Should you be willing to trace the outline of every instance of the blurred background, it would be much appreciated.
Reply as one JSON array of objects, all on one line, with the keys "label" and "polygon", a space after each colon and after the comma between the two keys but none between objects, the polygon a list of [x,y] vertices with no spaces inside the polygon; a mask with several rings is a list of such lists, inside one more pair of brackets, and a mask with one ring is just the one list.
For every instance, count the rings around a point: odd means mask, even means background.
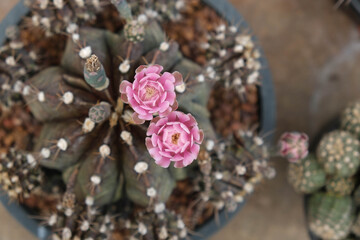
[{"label": "blurred background", "polygon": [[[252,29],[264,51],[269,62],[269,67],[272,73],[276,92],[278,126],[274,134],[277,139],[283,131],[294,130],[307,132],[312,139],[322,127],[337,116],[346,104],[360,97],[360,40],[359,27],[345,11],[334,9],[335,1],[327,0],[316,1],[312,0],[229,0],[244,17]],[[286,161],[279,158],[273,158],[272,162],[277,170],[277,177],[260,185],[238,216],[210,240],[304,240],[308,239],[303,208],[302,196],[295,193],[287,183],[286,174],[287,165]],[[0,204],[0,226],[1,240],[36,240],[8,214]],[[19,0],[0,0],[0,21],[18,1]]]}]

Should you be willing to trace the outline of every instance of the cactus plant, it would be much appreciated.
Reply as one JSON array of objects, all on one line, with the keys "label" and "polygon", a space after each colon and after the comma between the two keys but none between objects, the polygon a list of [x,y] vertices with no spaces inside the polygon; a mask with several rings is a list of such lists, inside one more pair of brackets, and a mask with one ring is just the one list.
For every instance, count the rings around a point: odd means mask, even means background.
[{"label": "cactus plant", "polygon": [[290,163],[288,171],[288,179],[289,183],[293,186],[296,191],[301,192],[307,194],[312,193],[318,190],[325,185],[326,179],[326,175],[320,164],[317,161],[314,155],[311,154],[306,157],[297,163]]},{"label": "cactus plant", "polygon": [[360,102],[355,102],[347,107],[343,112],[341,118],[341,127],[342,129],[351,133],[359,139],[360,137]]},{"label": "cactus plant", "polygon": [[[24,171],[31,167],[35,170],[22,175],[21,184],[42,188],[41,176],[49,174],[60,175],[63,181],[58,186],[60,198],[56,211],[44,216],[46,224],[57,231],[53,233],[53,239],[108,239],[118,234],[131,238],[164,239],[186,238],[188,232],[187,227],[194,228],[209,202],[215,211],[225,208],[231,212],[264,176],[272,177],[275,171],[267,165],[268,154],[263,139],[253,130],[232,132],[232,136],[225,139],[218,136],[210,120],[207,104],[215,83],[234,90],[246,100],[245,86],[259,84],[260,54],[249,35],[240,33],[236,27],[222,24],[213,32],[209,32],[208,65],[202,66],[183,56],[176,41],[168,40],[161,26],[162,21],[179,19],[183,1],[171,1],[153,0],[145,2],[130,0],[94,1],[90,3],[80,0],[28,1],[31,10],[30,25],[43,28],[45,37],[55,37],[66,32],[67,39],[58,64],[47,65],[37,58],[43,51],[27,53],[29,45],[14,52],[21,59],[16,62],[14,57],[4,62],[9,74],[0,77],[2,85],[7,84],[8,96],[13,96],[16,91],[19,99],[25,102],[35,119],[42,124],[42,128],[29,152],[3,156],[0,182],[14,198],[26,197],[33,188],[12,193],[18,186],[9,177],[8,173],[13,171],[7,164],[16,166],[16,171]],[[193,181],[197,200],[190,205],[195,214],[191,221],[185,221],[181,215],[168,208],[168,200],[178,180],[189,178]],[[116,20],[123,25],[118,28],[112,27],[113,32],[103,28],[96,28],[92,20],[102,13],[104,8],[111,12],[117,11]],[[19,84],[15,85],[19,69],[24,73]],[[10,44],[20,40],[16,33]],[[233,76],[245,82],[232,81]],[[4,54],[13,54],[11,47]],[[28,166],[30,159],[35,166]],[[8,103],[8,97],[3,102]]]},{"label": "cactus plant", "polygon": [[322,139],[317,148],[317,156],[318,160],[324,167],[326,173],[331,174],[338,177],[349,177],[355,174],[360,164],[359,151],[360,144],[358,140],[351,134],[345,131],[336,130],[325,135]]},{"label": "cactus plant", "polygon": [[350,196],[346,196],[342,197],[338,196],[332,196],[327,194],[321,193],[317,193],[310,197],[308,213],[309,224],[311,231],[321,238],[331,240],[336,240],[345,238],[349,233],[351,229],[355,216],[355,209],[352,200]]},{"label": "cactus plant", "polygon": [[355,181],[353,177],[348,177],[350,178],[331,178],[327,180],[326,185],[326,189],[329,194],[337,195],[342,196],[350,195],[351,194],[353,190],[355,185]]}]

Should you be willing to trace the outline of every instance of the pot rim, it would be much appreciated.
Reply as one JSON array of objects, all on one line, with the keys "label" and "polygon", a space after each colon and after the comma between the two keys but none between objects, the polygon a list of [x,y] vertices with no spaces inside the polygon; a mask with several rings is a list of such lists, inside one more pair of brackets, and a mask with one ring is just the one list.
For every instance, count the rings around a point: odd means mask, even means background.
[{"label": "pot rim", "polygon": [[[260,88],[259,100],[260,130],[260,135],[267,135],[265,139],[267,143],[271,143],[273,139],[272,133],[276,125],[276,104],[273,83],[268,63],[261,47],[257,46],[261,53],[260,63],[265,67],[260,70],[260,74],[262,77],[262,82]],[[7,210],[17,221],[34,235],[41,239],[47,239],[51,233],[49,229],[43,226],[40,226],[36,220],[30,218],[27,211],[17,203],[10,203],[10,200],[6,194],[0,194],[0,201]],[[245,200],[243,203],[239,204],[236,210],[230,213],[225,210],[220,210],[218,217],[218,221],[216,221],[214,215],[201,226],[196,229],[196,234],[189,237],[193,240],[199,240],[206,239],[213,235],[225,226],[241,209],[245,205]],[[249,27],[235,7],[226,0],[200,0],[213,9],[230,24],[235,24],[241,29],[250,29]],[[0,42],[1,46],[5,42],[6,38],[5,32],[7,27],[15,25],[19,23],[23,16],[27,14],[30,10],[23,3],[24,0],[21,0],[6,16],[0,23]],[[256,36],[252,38],[256,41]]]}]

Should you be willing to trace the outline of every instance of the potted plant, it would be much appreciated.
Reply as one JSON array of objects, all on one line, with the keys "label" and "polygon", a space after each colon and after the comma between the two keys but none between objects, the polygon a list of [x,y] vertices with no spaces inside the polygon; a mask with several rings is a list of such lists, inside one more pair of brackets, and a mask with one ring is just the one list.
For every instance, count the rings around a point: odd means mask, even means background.
[{"label": "potted plant", "polygon": [[359,216],[358,211],[360,190],[358,172],[360,164],[359,154],[360,149],[359,134],[360,130],[359,125],[360,119],[359,117],[360,103],[356,102],[347,107],[342,114],[339,123],[331,124],[331,128],[326,130],[318,143],[314,144],[314,151],[308,154],[308,140],[306,134],[294,133],[285,133],[280,140],[280,153],[290,161],[288,175],[290,183],[294,188],[298,192],[306,194],[305,199],[305,208],[311,239],[356,239],[360,236],[359,225]]},{"label": "potted plant", "polygon": [[[50,235],[54,239],[182,239],[194,232],[192,239],[207,237],[216,231],[215,220],[219,215],[223,224],[227,212],[236,212],[257,183],[265,176],[270,178],[275,172],[267,163],[267,149],[258,131],[269,132],[274,124],[274,99],[268,70],[263,68],[265,61],[250,35],[239,31],[239,26],[229,20],[240,21],[239,16],[228,4],[215,1],[152,1],[122,0],[85,2],[81,0],[25,1],[29,11],[20,3],[0,26],[7,29],[1,54],[2,117],[0,123],[4,133],[1,145],[0,184],[11,199],[19,201],[22,207],[11,205],[8,209],[40,238],[44,239]],[[47,228],[41,227],[30,219],[23,217],[26,211],[36,216]],[[23,135],[15,140],[6,136],[18,136],[19,130]]]}]

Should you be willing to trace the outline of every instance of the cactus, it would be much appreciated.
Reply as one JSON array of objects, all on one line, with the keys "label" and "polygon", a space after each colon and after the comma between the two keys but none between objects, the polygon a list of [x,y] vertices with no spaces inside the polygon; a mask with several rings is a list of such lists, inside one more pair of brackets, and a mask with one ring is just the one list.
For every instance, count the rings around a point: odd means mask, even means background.
[{"label": "cactus", "polygon": [[290,163],[288,171],[288,179],[289,183],[293,186],[296,191],[301,192],[307,194],[312,193],[316,191],[325,185],[326,179],[326,175],[320,164],[317,161],[314,155],[311,154],[306,157],[297,163]]},{"label": "cactus", "polygon": [[324,168],[326,173],[333,175],[337,177],[349,177],[355,174],[360,164],[359,151],[360,143],[354,136],[349,133],[344,131],[336,130],[325,135],[322,139],[317,148],[317,155],[318,161],[322,164]]},{"label": "cactus", "polygon": [[[215,82],[235,89],[246,99],[245,85],[259,84],[260,54],[255,48],[250,36],[238,33],[237,28],[221,25],[215,33],[210,33],[209,64],[204,67],[183,56],[176,41],[168,40],[160,24],[164,21],[179,19],[183,1],[150,0],[143,3],[134,0],[88,1],[76,0],[28,1],[31,10],[30,21],[33,26],[42,28],[48,37],[67,32],[68,37],[58,64],[46,65],[21,47],[14,54],[20,58],[17,63],[13,57],[3,61],[7,72],[0,76],[1,85],[8,84],[9,93],[6,98],[14,96],[15,79],[21,80],[16,89],[19,100],[25,102],[35,119],[43,124],[30,152],[16,154],[12,152],[1,159],[0,182],[14,198],[22,198],[34,193],[34,188],[44,191],[43,175],[53,174],[62,179],[61,183],[55,183],[60,195],[57,210],[45,216],[45,224],[56,230],[53,235],[54,239],[86,239],[111,238],[117,234],[148,239],[170,239],[187,238],[188,230],[181,215],[166,207],[178,180],[190,177],[196,193],[200,200],[191,205],[195,217],[188,226],[193,229],[209,203],[218,211],[224,206],[232,212],[245,196],[253,191],[254,185],[262,180],[263,176],[274,177],[275,171],[267,165],[268,152],[263,140],[253,130],[234,132],[232,137],[223,139],[217,135],[209,119],[208,101]],[[123,24],[119,32],[115,26],[111,31],[101,28],[95,28],[91,22],[105,8],[117,11],[116,19]],[[242,83],[228,83],[232,69],[237,77],[247,80]],[[219,56],[212,51],[219,46],[227,53]],[[5,56],[13,54],[12,48],[4,50]],[[14,33],[11,43],[18,41],[18,34]],[[20,181],[12,181],[13,175],[21,177]],[[20,70],[26,73],[19,77]],[[219,34],[227,37],[219,39]]]},{"label": "cactus", "polygon": [[360,102],[355,102],[347,107],[343,112],[341,118],[341,127],[342,129],[351,133],[359,139],[360,137]]},{"label": "cactus", "polygon": [[326,185],[326,189],[329,194],[337,195],[342,196],[350,195],[352,192],[354,188],[355,184],[354,178],[350,177],[348,178],[331,178],[327,180]]},{"label": "cactus", "polygon": [[338,196],[334,196],[323,193],[317,193],[311,196],[309,204],[308,213],[309,224],[311,231],[321,238],[331,240],[336,240],[345,238],[349,233],[351,229],[355,216],[353,202],[350,196],[346,196],[342,197]]}]

